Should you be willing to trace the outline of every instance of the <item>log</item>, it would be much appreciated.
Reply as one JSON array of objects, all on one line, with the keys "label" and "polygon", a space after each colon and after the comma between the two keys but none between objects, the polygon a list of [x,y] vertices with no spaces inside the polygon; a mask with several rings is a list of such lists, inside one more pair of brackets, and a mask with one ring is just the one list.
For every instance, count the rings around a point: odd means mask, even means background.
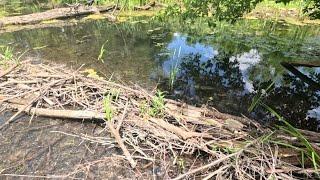
[{"label": "log", "polygon": [[190,138],[199,137],[207,138],[212,139],[214,138],[210,135],[205,133],[189,132],[182,129],[161,119],[150,118],[149,121],[155,124],[156,124],[162,128],[177,135],[183,139],[186,140]]},{"label": "log", "polygon": [[[112,10],[115,8],[115,4],[110,6],[100,7],[91,7],[81,6],[73,7],[59,8],[50,10],[43,12],[35,13],[26,15],[18,16],[6,17],[0,18],[0,23],[2,26],[13,25],[18,25],[35,24],[44,21],[56,19],[62,19],[69,18],[91,14],[98,13],[107,12]],[[111,18],[108,19],[111,20]]]},{"label": "log", "polygon": [[320,90],[320,84],[315,81],[306,75],[301,72],[297,69],[294,67],[299,65],[296,64],[295,66],[291,63],[283,62],[281,62],[281,65],[293,74],[299,78],[303,81],[310,85],[311,87],[312,88],[316,90]]},{"label": "log", "polygon": [[10,104],[11,107],[19,110],[23,110],[26,114],[31,115],[32,115],[55,118],[72,119],[91,120],[99,120],[104,119],[105,115],[104,113],[100,113],[92,111],[74,110],[60,110],[50,109],[38,108],[34,108],[24,109],[25,107],[24,105],[12,104]]},{"label": "log", "polygon": [[316,67],[320,67],[320,60],[316,60],[318,61],[314,61],[298,62],[299,61],[295,62],[284,62],[290,64],[297,67],[297,66],[300,67],[309,67],[311,68]]},{"label": "log", "polygon": [[156,2],[154,1],[152,1],[147,4],[143,6],[134,6],[134,10],[139,10],[137,11],[142,10],[150,10],[151,8],[156,6]]}]

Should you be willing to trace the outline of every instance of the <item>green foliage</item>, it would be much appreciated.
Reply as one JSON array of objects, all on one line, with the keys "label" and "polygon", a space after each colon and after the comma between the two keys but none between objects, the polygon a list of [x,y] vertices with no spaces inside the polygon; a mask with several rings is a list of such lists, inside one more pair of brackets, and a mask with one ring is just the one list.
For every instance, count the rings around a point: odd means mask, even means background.
[{"label": "green foliage", "polygon": [[180,69],[176,66],[172,67],[171,68],[169,74],[169,86],[170,90],[172,90],[176,81],[179,70]]},{"label": "green foliage", "polygon": [[2,56],[0,56],[1,60],[0,58],[0,65],[4,65],[6,66],[11,62],[14,60],[14,49],[11,47],[8,47],[8,46],[1,49],[2,53],[1,52]]},{"label": "green foliage", "polygon": [[206,17],[210,24],[214,25],[213,20],[217,20],[221,21],[222,20],[232,22],[243,16],[243,14],[251,11],[258,3],[263,0],[222,0],[224,1],[218,0],[183,0],[183,5],[179,4],[170,5],[162,15],[169,16],[175,16],[181,13],[183,20],[189,19],[193,21],[197,18],[202,17]]},{"label": "green foliage", "polygon": [[105,47],[104,49],[105,44],[109,41],[107,41],[101,46],[100,51],[98,58],[98,60],[104,63],[104,61],[103,57],[105,52]]},{"label": "green foliage", "polygon": [[105,114],[105,118],[107,121],[111,121],[114,115],[114,110],[112,106],[112,102],[117,101],[119,97],[120,93],[121,92],[117,89],[112,89],[110,90],[109,90],[108,94],[104,96],[103,102],[103,106]]},{"label": "green foliage", "polygon": [[105,113],[105,118],[107,121],[111,121],[113,117],[113,109],[111,104],[112,102],[112,96],[110,92],[109,94],[104,97],[103,104],[104,109]]},{"label": "green foliage", "polygon": [[156,117],[163,116],[165,107],[164,94],[164,93],[159,90],[158,90],[155,96],[153,97],[151,102],[151,106],[149,110],[149,115],[153,117]]},{"label": "green foliage", "polygon": [[[320,19],[320,1],[318,0],[301,0],[303,7],[303,12],[307,15],[314,19]],[[282,3],[287,4],[294,1],[298,1],[296,0],[274,0],[278,3]]]},{"label": "green foliage", "polygon": [[22,54],[17,57],[16,57],[14,53],[14,49],[13,47],[5,46],[4,47],[0,47],[0,65],[5,66],[3,67],[7,67],[11,64],[15,64],[19,63],[19,62],[21,58],[27,51],[23,52]]},{"label": "green foliage", "polygon": [[[222,0],[183,0],[181,4],[174,4],[169,6],[162,15],[170,17],[178,15],[182,15],[184,20],[190,20],[194,21],[198,18],[203,17],[207,18],[209,24],[215,26],[214,20],[223,21],[233,22],[242,17],[246,13],[250,12],[255,8],[258,3],[264,2],[270,2],[283,3],[287,4],[290,2],[296,2],[299,0]],[[303,9],[304,13],[315,19],[320,17],[320,0],[304,0],[302,4],[301,2],[298,6],[301,4]]]}]

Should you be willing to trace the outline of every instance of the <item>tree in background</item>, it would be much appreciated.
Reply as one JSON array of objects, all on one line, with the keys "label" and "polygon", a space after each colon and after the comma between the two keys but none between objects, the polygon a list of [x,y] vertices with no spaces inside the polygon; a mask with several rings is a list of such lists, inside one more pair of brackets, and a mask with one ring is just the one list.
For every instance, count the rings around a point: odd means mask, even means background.
[{"label": "tree in background", "polygon": [[[250,12],[255,8],[257,4],[264,0],[182,0],[177,4],[166,9],[166,14],[172,16],[172,15],[181,14],[186,19],[191,19],[199,17],[209,17],[212,19],[230,21],[232,22],[241,17],[246,13]],[[304,2],[303,12],[309,16],[314,19],[320,19],[320,0],[300,0]],[[273,0],[277,3],[284,3],[286,4],[292,1],[298,1],[296,0]]]},{"label": "tree in background", "polygon": [[[311,18],[314,19],[320,19],[320,0],[299,0],[304,2],[303,12]],[[296,0],[276,0],[276,3],[285,3],[285,4],[289,3],[293,1],[298,1]]]}]

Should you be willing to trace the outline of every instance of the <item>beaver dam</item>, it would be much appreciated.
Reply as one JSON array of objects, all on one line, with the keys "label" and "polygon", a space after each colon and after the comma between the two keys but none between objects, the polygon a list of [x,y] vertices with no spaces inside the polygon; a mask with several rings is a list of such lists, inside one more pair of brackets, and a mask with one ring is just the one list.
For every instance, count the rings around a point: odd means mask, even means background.
[{"label": "beaver dam", "polygon": [[[180,102],[164,98],[161,92],[150,92],[138,86],[129,86],[106,80],[91,72],[68,68],[62,65],[51,64],[41,64],[31,60],[27,60],[15,65],[1,67],[0,80],[0,94],[1,112],[4,118],[1,128],[0,165],[2,177],[49,178],[70,178],[78,179],[99,177],[104,178],[171,179],[209,179],[214,177],[224,179],[265,179],[272,178],[281,179],[317,177],[317,171],[313,165],[319,160],[316,154],[320,137],[317,133],[301,130],[292,131],[302,136],[292,137],[286,127],[274,132],[245,117],[239,117],[222,113],[211,107],[196,107]],[[306,146],[302,133],[309,141]],[[286,144],[293,144],[298,148],[293,148]]]},{"label": "beaver dam", "polygon": [[319,179],[320,145],[320,28],[317,20],[306,19],[292,23],[286,16],[292,14],[292,18],[302,18],[297,10],[283,9],[275,19],[263,19],[265,2],[255,11],[232,23],[216,20],[212,22],[203,17],[192,21],[172,16],[188,7],[182,4],[161,4],[165,1],[119,1],[115,4],[107,4],[108,0],[92,2],[86,5],[82,2],[70,4],[59,1],[18,1],[0,2],[0,179],[289,179]]}]

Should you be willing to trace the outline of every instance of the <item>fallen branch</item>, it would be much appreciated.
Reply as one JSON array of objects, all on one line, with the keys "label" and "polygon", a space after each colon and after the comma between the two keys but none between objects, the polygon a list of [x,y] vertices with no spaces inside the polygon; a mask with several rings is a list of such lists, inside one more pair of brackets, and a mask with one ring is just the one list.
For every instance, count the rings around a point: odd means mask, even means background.
[{"label": "fallen branch", "polygon": [[86,15],[91,14],[106,12],[113,10],[115,8],[115,4],[110,6],[100,7],[88,7],[84,6],[74,7],[60,8],[49,10],[44,12],[29,14],[28,15],[16,16],[6,17],[0,18],[0,22],[3,26],[12,25],[18,25],[33,24],[38,23],[42,21],[46,21],[54,19],[71,18],[73,17]]},{"label": "fallen branch", "polygon": [[126,158],[129,162],[132,168],[135,168],[136,164],[137,164],[133,159],[131,155],[124,144],[122,139],[118,131],[116,130],[111,122],[107,121],[106,123],[115,139],[119,146],[122,150]]},{"label": "fallen branch", "polygon": [[20,65],[17,63],[13,65],[8,69],[1,73],[0,74],[0,78],[4,77],[5,76],[11,72]]},{"label": "fallen branch", "polygon": [[20,112],[21,110],[23,111],[29,115],[33,115],[47,117],[55,118],[70,119],[89,120],[95,120],[93,119],[99,120],[104,119],[105,115],[102,113],[95,112],[93,111],[73,110],[59,110],[51,109],[37,108],[33,108],[25,109],[25,106],[21,105],[13,104],[11,104],[12,107],[18,109]]},{"label": "fallen branch", "polygon": [[239,152],[234,153],[223,157],[218,159],[217,160],[210,163],[204,166],[202,166],[193,170],[192,170],[173,179],[173,180],[177,180],[184,179],[188,176],[199,172],[212,167],[218,165],[218,164],[223,162],[227,160],[232,157],[236,156],[243,151],[239,151]]}]

